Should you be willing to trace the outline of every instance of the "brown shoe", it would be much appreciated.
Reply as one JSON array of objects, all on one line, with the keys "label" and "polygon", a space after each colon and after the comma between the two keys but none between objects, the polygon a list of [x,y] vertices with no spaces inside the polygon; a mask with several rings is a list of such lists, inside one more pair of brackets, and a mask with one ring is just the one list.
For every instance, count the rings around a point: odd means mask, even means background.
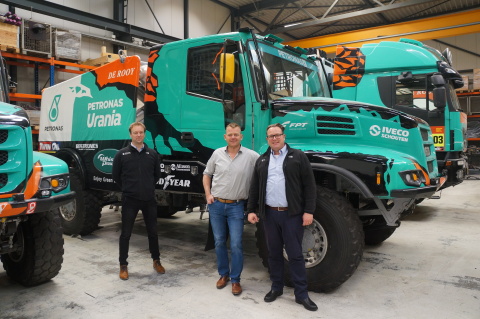
[{"label": "brown shoe", "polygon": [[227,283],[230,279],[228,276],[223,276],[217,281],[216,285],[217,289],[221,289],[225,287]]},{"label": "brown shoe", "polygon": [[120,265],[120,273],[119,275],[120,279],[124,280],[128,280],[129,276],[128,273],[128,269],[127,265]]},{"label": "brown shoe", "polygon": [[153,263],[153,267],[156,271],[157,273],[164,274],[165,272],[165,268],[161,265],[160,260],[154,260]]},{"label": "brown shoe", "polygon": [[240,295],[242,292],[242,288],[240,284],[241,283],[232,283],[232,294],[236,296]]}]

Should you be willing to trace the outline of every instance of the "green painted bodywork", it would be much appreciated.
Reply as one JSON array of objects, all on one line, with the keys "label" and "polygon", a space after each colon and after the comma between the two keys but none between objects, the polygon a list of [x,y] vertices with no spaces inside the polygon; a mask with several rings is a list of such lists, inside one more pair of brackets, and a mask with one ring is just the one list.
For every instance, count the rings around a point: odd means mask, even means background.
[{"label": "green painted bodywork", "polygon": [[[384,158],[386,163],[381,169],[387,192],[380,198],[388,198],[390,190],[399,189],[411,189],[416,187],[406,185],[399,176],[398,172],[416,169],[416,164],[426,169],[430,165],[429,178],[437,178],[438,174],[432,139],[428,125],[423,120],[403,116],[402,120],[408,119],[410,128],[401,127],[400,118],[393,116],[386,120],[372,107],[363,108],[356,102],[343,101],[316,96],[283,97],[266,105],[259,98],[259,94],[252,79],[256,76],[253,73],[252,58],[248,53],[248,48],[253,47],[250,34],[239,32],[230,34],[216,35],[164,44],[159,50],[158,56],[153,65],[152,72],[158,81],[158,86],[155,91],[156,105],[150,105],[151,111],[161,113],[172,130],[178,132],[191,132],[196,140],[204,147],[211,151],[225,145],[223,137],[225,126],[223,106],[221,101],[187,93],[185,75],[187,71],[187,55],[190,48],[213,43],[222,43],[227,39],[240,43],[242,49],[238,56],[238,60],[243,77],[243,85],[245,92],[245,121],[242,144],[262,154],[267,148],[267,142],[265,136],[266,127],[271,123],[284,123],[287,143],[308,153],[335,154],[345,156],[352,154]],[[192,153],[192,148],[182,146],[179,137],[160,135],[147,134],[147,144],[155,145],[160,154],[173,158],[180,153]],[[349,135],[329,134],[318,134],[319,116],[350,118],[354,126]],[[371,135],[372,126],[389,129],[409,135],[407,139],[395,139]],[[279,43],[268,43],[269,47],[291,54]],[[302,55],[296,54],[312,68],[316,68],[315,63]],[[422,141],[420,128],[427,132],[428,138]],[[426,157],[424,147],[430,148],[431,154]],[[146,112],[147,130],[153,131],[147,122],[148,112]],[[265,43],[262,37],[258,37],[259,44]],[[277,110],[273,110],[277,104],[281,106]],[[373,177],[376,172],[369,172]],[[300,106],[301,110],[293,110]]]}]

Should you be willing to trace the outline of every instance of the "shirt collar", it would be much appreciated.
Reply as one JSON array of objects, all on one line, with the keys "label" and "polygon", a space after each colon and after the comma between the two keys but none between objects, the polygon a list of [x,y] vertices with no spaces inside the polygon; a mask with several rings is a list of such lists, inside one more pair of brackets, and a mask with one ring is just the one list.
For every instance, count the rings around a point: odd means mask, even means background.
[{"label": "shirt collar", "polygon": [[[238,153],[242,153],[242,146],[241,144],[238,152]],[[228,150],[228,144],[225,148],[225,151],[227,154]]]},{"label": "shirt collar", "polygon": [[[279,150],[279,152],[280,154],[278,155],[283,155],[287,150],[287,146],[285,143],[284,147],[281,147],[283,148]],[[275,155],[273,150],[271,150],[271,155]]]},{"label": "shirt collar", "polygon": [[138,152],[140,152],[144,149],[145,145],[146,144],[142,144],[142,146],[139,150],[135,145],[134,147],[133,143],[131,143],[131,147],[135,148]]}]

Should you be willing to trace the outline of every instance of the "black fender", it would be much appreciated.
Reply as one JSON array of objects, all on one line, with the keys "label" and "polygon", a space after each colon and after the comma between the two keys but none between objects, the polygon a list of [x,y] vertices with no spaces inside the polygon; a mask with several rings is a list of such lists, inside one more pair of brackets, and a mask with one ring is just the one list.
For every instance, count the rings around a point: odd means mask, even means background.
[{"label": "black fender", "polygon": [[82,188],[85,189],[87,188],[86,181],[87,172],[86,169],[84,162],[82,158],[76,150],[69,148],[63,148],[55,153],[54,156],[63,160],[71,167],[72,165],[72,160],[74,164],[74,167],[80,172],[81,178]]},{"label": "black fender", "polygon": [[364,197],[368,199],[372,199],[375,197],[367,186],[360,178],[350,171],[344,168],[332,165],[319,163],[311,163],[312,169],[315,171],[320,171],[330,173],[343,178],[351,183],[359,192]]}]

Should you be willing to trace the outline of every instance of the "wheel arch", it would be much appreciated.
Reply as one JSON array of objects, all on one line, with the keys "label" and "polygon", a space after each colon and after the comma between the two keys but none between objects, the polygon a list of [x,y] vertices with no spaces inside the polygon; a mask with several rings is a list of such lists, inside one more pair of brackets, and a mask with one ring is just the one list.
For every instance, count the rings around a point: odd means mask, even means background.
[{"label": "wheel arch", "polygon": [[340,178],[346,181],[356,189],[364,198],[371,199],[375,197],[371,191],[368,187],[358,176],[344,168],[332,165],[319,163],[311,163],[312,168],[314,172],[323,172]]},{"label": "wheel arch", "polygon": [[86,176],[87,172],[85,164],[82,158],[79,153],[75,150],[70,148],[65,148],[55,153],[55,156],[61,159],[67,163],[69,168],[69,169],[73,167],[79,171],[82,185],[82,189],[86,189],[87,185],[86,184]]}]

